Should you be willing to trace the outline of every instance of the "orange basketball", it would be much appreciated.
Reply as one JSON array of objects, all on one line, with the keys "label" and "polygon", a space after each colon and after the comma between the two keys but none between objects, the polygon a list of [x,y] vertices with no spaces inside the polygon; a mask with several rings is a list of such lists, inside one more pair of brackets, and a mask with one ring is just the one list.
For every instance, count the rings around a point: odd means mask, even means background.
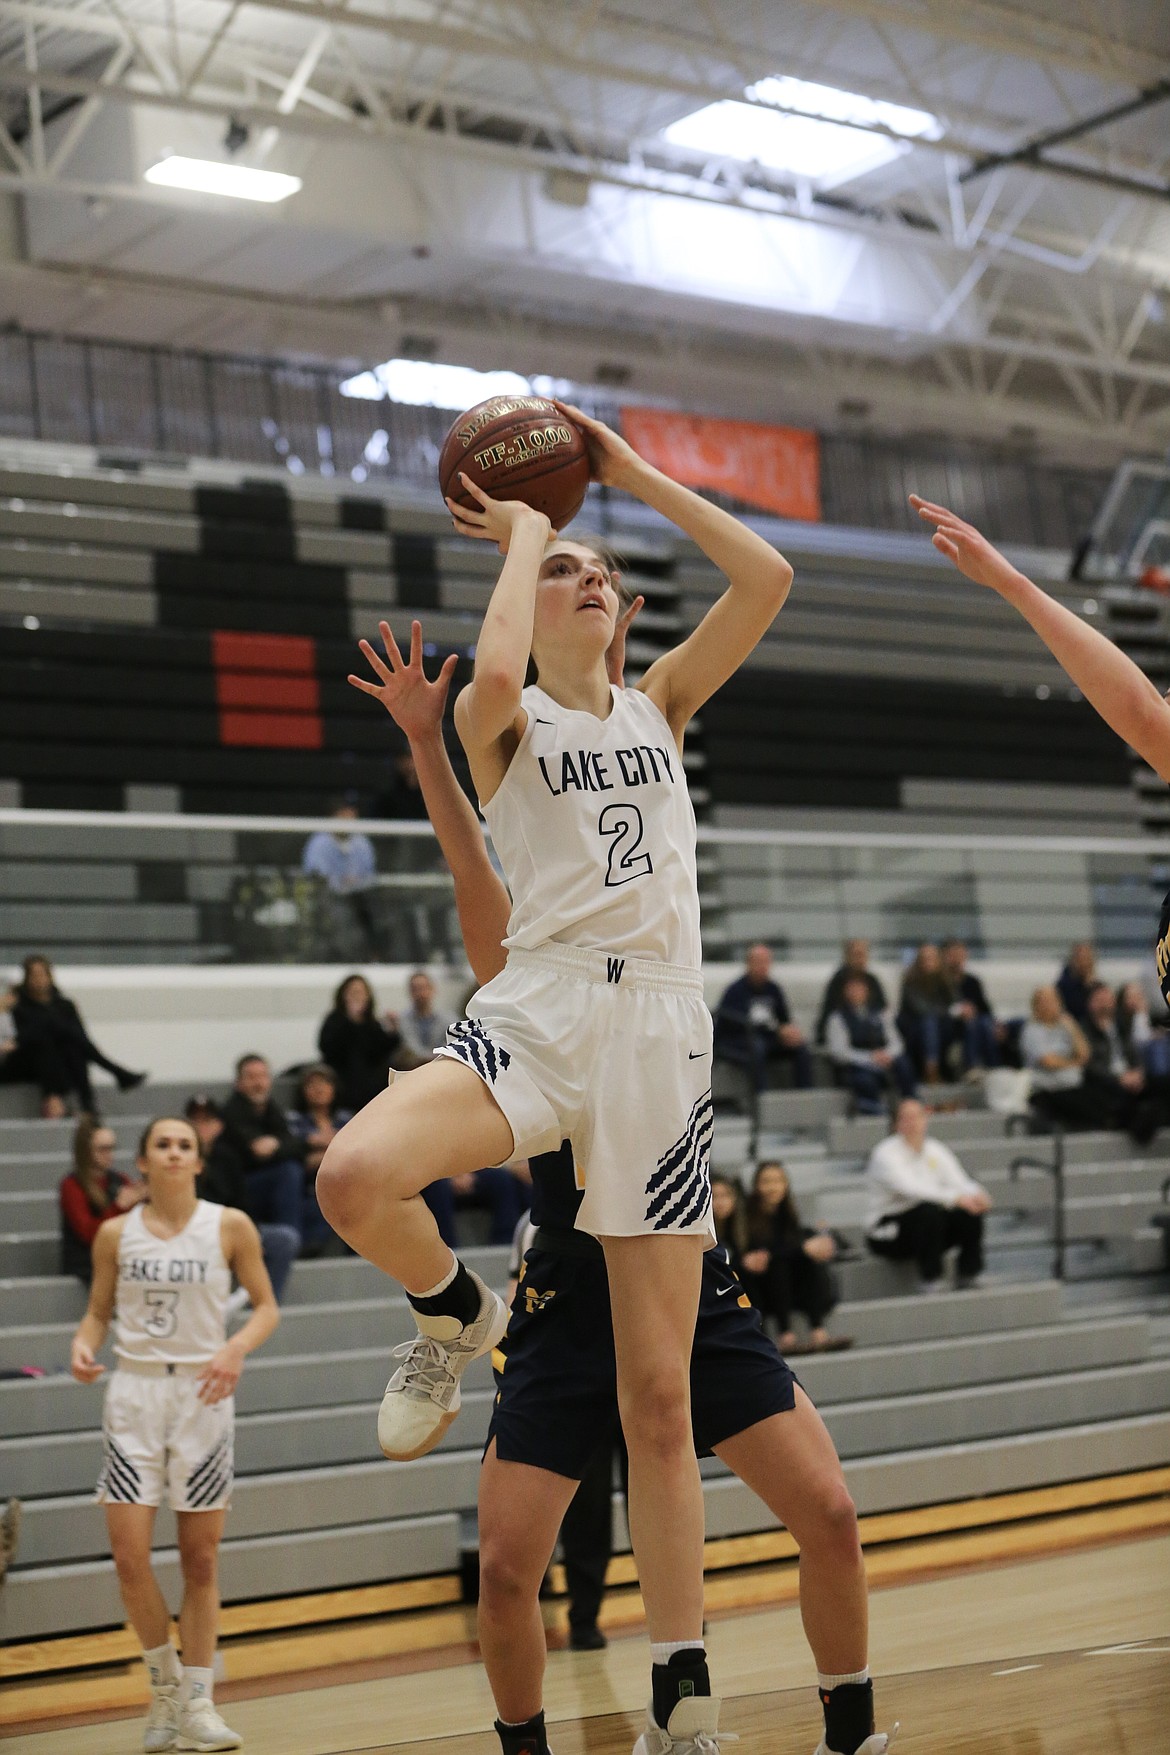
[{"label": "orange basketball", "polygon": [[590,477],[588,454],[582,430],[546,399],[533,396],[495,396],[471,408],[452,425],[443,442],[439,463],[439,484],[443,495],[468,508],[476,505],[457,478],[460,470],[493,498],[520,500],[548,516],[555,531],[563,528],[577,515],[583,503]]}]

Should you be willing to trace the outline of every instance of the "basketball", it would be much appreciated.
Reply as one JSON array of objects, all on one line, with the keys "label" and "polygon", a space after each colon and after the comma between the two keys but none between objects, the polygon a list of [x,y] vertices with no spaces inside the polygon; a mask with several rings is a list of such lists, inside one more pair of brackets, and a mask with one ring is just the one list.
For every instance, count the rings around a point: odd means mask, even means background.
[{"label": "basketball", "polygon": [[518,499],[548,516],[554,530],[561,530],[581,511],[590,477],[588,453],[581,429],[545,398],[497,396],[475,405],[454,422],[443,441],[439,464],[439,483],[443,496],[471,509],[476,503],[457,480],[460,470],[494,498]]}]

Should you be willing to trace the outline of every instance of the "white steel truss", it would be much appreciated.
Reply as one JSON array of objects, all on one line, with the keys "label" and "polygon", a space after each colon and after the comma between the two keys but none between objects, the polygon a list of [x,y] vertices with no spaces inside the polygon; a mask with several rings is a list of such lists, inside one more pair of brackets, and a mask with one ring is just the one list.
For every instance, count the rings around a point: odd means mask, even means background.
[{"label": "white steel truss", "polygon": [[[1118,444],[1163,445],[1170,436],[1170,130],[1138,129],[1076,139],[1064,155],[1082,180],[1073,185],[1043,161],[999,166],[974,183],[962,177],[980,157],[1009,151],[1035,132],[1035,118],[1006,114],[996,75],[1025,66],[1058,123],[1170,79],[1170,61],[1140,40],[985,0],[822,0],[822,4],[607,4],[597,0],[225,0],[0,0],[0,188],[31,196],[158,203],[156,191],[87,174],[85,140],[111,106],[204,118],[248,131],[248,162],[263,162],[280,139],[349,144],[529,176],[556,173],[590,187],[788,218],[855,240],[858,252],[896,247],[930,295],[930,314],[914,337],[878,335],[868,350],[852,328],[836,338],[819,322],[807,338],[780,322],[775,337],[835,384],[876,384],[899,373],[909,356],[953,396],[1024,422],[1032,402],[1040,422],[1091,421]],[[675,115],[732,96],[775,69],[927,108],[943,119],[938,139],[915,141],[883,183],[837,190],[665,145],[660,128]],[[125,284],[130,272],[100,263],[0,263],[0,275],[84,274],[89,284]],[[171,291],[209,301],[258,296],[224,283],[186,288],[176,275]],[[582,333],[589,317],[550,301],[529,316]],[[487,322],[492,305],[446,293],[429,306]],[[1083,182],[1096,173],[1133,183],[1124,193]],[[294,310],[299,302],[274,287],[268,296]],[[409,307],[421,323],[429,308],[423,298]],[[652,345],[633,330],[631,351]]]}]

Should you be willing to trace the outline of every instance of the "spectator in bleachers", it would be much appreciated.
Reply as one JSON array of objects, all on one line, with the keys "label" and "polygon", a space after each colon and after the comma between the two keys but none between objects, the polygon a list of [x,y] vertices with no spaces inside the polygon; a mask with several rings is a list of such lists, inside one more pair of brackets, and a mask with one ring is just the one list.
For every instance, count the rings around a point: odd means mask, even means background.
[{"label": "spectator in bleachers", "polygon": [[1112,1106],[1086,1084],[1085,1073],[1091,1054],[1081,1025],[1065,1010],[1058,987],[1050,985],[1037,988],[1032,996],[1031,1015],[1022,1032],[1021,1047],[1024,1063],[1031,1073],[1031,1099],[1034,1110],[1045,1120],[1073,1130],[1110,1126]]},{"label": "spectator in bleachers", "polygon": [[1150,1008],[1140,981],[1133,980],[1120,985],[1116,992],[1116,1022],[1123,1045],[1133,1065],[1141,1065],[1148,1073],[1157,1074],[1170,1070],[1170,1066],[1163,1067],[1157,1064],[1162,1057],[1155,1053],[1160,1041],[1151,1020]]},{"label": "spectator in bleachers", "polygon": [[[351,1111],[342,1106],[339,1099],[337,1074],[327,1064],[321,1063],[307,1068],[301,1076],[288,1121],[291,1132],[303,1140],[306,1148],[305,1164],[304,1239],[302,1252],[307,1258],[319,1254],[337,1237],[321,1213],[315,1192],[316,1173],[332,1139],[351,1118]],[[337,1239],[338,1248],[345,1249],[344,1245]]]},{"label": "spectator in bleachers", "polygon": [[354,1114],[386,1087],[390,1067],[404,1070],[419,1063],[405,1048],[396,1016],[391,1011],[378,1016],[375,996],[367,979],[354,972],[338,985],[331,1009],[319,1028],[318,1047],[322,1060],[338,1074],[340,1103]]},{"label": "spectator in bleachers", "polygon": [[[456,1211],[474,1209],[484,1210],[490,1215],[489,1245],[511,1244],[520,1219],[531,1200],[531,1184],[526,1161],[516,1160],[513,1164],[488,1168],[448,1179],[438,1186],[449,1189]],[[442,1221],[432,1205],[437,1221],[442,1229]]]},{"label": "spectator in bleachers", "polygon": [[[199,1093],[188,1099],[183,1114],[191,1124],[199,1140],[202,1160],[197,1186],[199,1197],[220,1205],[247,1211],[247,1192],[244,1165],[241,1154],[226,1135],[219,1105],[207,1093]],[[257,1221],[263,1256],[276,1299],[280,1302],[293,1264],[300,1253],[301,1239],[299,1232],[286,1224]],[[245,1293],[240,1288],[229,1298],[229,1308],[241,1311],[250,1307]]]},{"label": "spectator in bleachers", "polygon": [[741,1183],[728,1175],[713,1173],[711,1177],[712,1203],[712,1220],[718,1244],[726,1248],[732,1268],[738,1273],[741,1260],[747,1247],[747,1227],[745,1195]]},{"label": "spectator in bleachers", "polygon": [[888,1001],[882,982],[869,968],[870,945],[866,939],[854,938],[844,941],[842,965],[831,976],[823,994],[814,1038],[820,1046],[826,1042],[828,1019],[841,1005],[846,981],[853,976],[860,976],[866,982],[867,1006],[882,1012],[888,1010]]},{"label": "spectator in bleachers", "polygon": [[1071,947],[1066,963],[1055,983],[1065,1012],[1079,1024],[1083,1024],[1087,1013],[1089,991],[1096,983],[1096,958],[1093,946],[1084,940]]},{"label": "spectator in bleachers", "polygon": [[871,991],[862,972],[850,972],[842,985],[841,1002],[827,1020],[826,1045],[838,1077],[852,1094],[855,1109],[861,1114],[879,1114],[885,1112],[891,1091],[896,1088],[903,1096],[916,1094],[916,1074],[891,1014],[872,1003]]},{"label": "spectator in bleachers", "polygon": [[16,1004],[17,996],[15,988],[10,986],[0,992],[0,1084],[17,1082],[28,1076],[21,1067],[13,1012]]},{"label": "spectator in bleachers", "polygon": [[959,1032],[951,1014],[952,994],[950,982],[943,968],[940,949],[931,942],[920,946],[903,979],[897,1023],[911,1058],[920,1076],[929,1084],[941,1082],[946,1053]]},{"label": "spectator in bleachers", "polygon": [[1090,989],[1083,1033],[1089,1048],[1089,1058],[1085,1071],[1085,1083],[1091,1093],[1100,1097],[1103,1113],[1109,1117],[1109,1125],[1126,1129],[1138,1144],[1148,1144],[1165,1119],[1161,1101],[1150,1085],[1139,1050],[1127,1048],[1118,1027],[1116,996],[1106,983],[1097,983]]},{"label": "spectator in bleachers", "polygon": [[239,1154],[244,1170],[244,1209],[255,1222],[286,1225],[297,1233],[298,1250],[302,1241],[306,1144],[292,1132],[285,1114],[273,1097],[273,1078],[268,1061],[258,1054],[245,1054],[236,1064],[235,1085],[222,1111],[226,1140]]},{"label": "spectator in bleachers", "polygon": [[376,879],[376,857],[372,841],[362,832],[346,832],[345,826],[357,820],[359,813],[356,802],[348,797],[335,802],[330,813],[339,826],[337,830],[315,832],[306,842],[302,856],[302,872],[319,877],[325,885],[331,955],[340,958],[366,955],[380,958],[381,946],[371,893]]},{"label": "spectator in bleachers", "polygon": [[126,1091],[143,1084],[147,1074],[132,1072],[103,1054],[88,1034],[77,1006],[57,989],[50,960],[39,954],[24,959],[22,979],[16,988],[12,1016],[16,1034],[18,1062],[27,1077],[40,1086],[42,1116],[58,1119],[67,1113],[67,1098],[74,1097],[85,1112],[97,1111],[88,1067],[94,1063],[112,1074],[120,1090]]},{"label": "spectator in bleachers", "polygon": [[716,1009],[714,1028],[714,1056],[746,1071],[756,1092],[766,1090],[777,1067],[790,1066],[797,1088],[806,1089],[813,1085],[812,1059],[803,1031],[793,1022],[787,999],[780,985],[771,978],[772,957],[768,945],[758,944],[749,947],[744,974],[727,987]]},{"label": "spectator in bleachers", "polygon": [[88,1286],[92,1276],[91,1247],[101,1225],[125,1212],[146,1197],[146,1186],[142,1179],[122,1176],[115,1168],[116,1136],[113,1130],[87,1115],[81,1118],[75,1130],[72,1147],[73,1169],[59,1184],[59,1200],[61,1224],[61,1273],[74,1276]]},{"label": "spectator in bleachers", "polygon": [[404,1046],[422,1063],[430,1059],[435,1049],[444,1043],[447,1030],[454,1019],[448,1014],[435,1009],[435,983],[426,971],[418,970],[411,975],[409,984],[410,1006],[398,1016],[398,1025]]},{"label": "spectator in bleachers", "polygon": [[968,947],[961,940],[949,939],[941,947],[941,960],[952,994],[951,1015],[960,1030],[965,1065],[968,1072],[991,1069],[1000,1065],[1000,1048],[1007,1030],[997,1023],[983,983],[968,967]]},{"label": "spectator in bleachers", "polygon": [[909,1097],[899,1104],[893,1132],[873,1149],[866,1170],[870,1199],[865,1229],[868,1245],[877,1255],[916,1262],[923,1292],[941,1291],[945,1254],[957,1248],[956,1286],[965,1290],[977,1284],[982,1271],[984,1217],[992,1203],[985,1189],[965,1172],[951,1148],[929,1136],[929,1112],[923,1103]]},{"label": "spectator in bleachers", "polygon": [[392,759],[393,774],[386,789],[376,800],[373,814],[380,818],[405,821],[427,820],[427,812],[412,753],[409,747],[397,752]]},{"label": "spectator in bleachers", "polygon": [[[759,1163],[745,1207],[745,1248],[736,1267],[749,1298],[762,1315],[774,1317],[780,1330],[777,1345],[782,1354],[836,1351],[852,1346],[852,1338],[829,1334],[824,1324],[839,1299],[829,1265],[838,1251],[831,1235],[802,1224],[784,1167],[774,1160]],[[810,1329],[807,1344],[800,1341],[790,1323],[794,1311],[805,1315]]]}]

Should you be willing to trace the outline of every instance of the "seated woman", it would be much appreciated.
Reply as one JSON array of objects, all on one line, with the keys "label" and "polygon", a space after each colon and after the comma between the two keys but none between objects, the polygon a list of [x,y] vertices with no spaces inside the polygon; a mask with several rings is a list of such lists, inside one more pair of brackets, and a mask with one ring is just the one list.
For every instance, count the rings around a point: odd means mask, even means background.
[{"label": "seated woman", "polygon": [[147,1185],[139,1179],[125,1178],[113,1168],[117,1141],[114,1132],[88,1115],[79,1121],[73,1140],[73,1170],[62,1179],[59,1189],[61,1228],[61,1273],[72,1275],[88,1286],[92,1276],[92,1244],[102,1224],[124,1213],[145,1197]]},{"label": "seated woman", "polygon": [[[758,1165],[745,1211],[746,1248],[740,1256],[737,1270],[752,1304],[765,1316],[775,1317],[780,1332],[777,1344],[783,1354],[842,1350],[852,1345],[851,1337],[829,1334],[824,1324],[838,1300],[829,1265],[837,1253],[833,1237],[801,1224],[786,1172],[780,1163],[771,1159]],[[794,1310],[806,1316],[810,1330],[807,1344],[799,1342],[790,1322]]]},{"label": "seated woman", "polygon": [[941,954],[936,944],[924,943],[904,974],[897,1024],[918,1074],[929,1084],[940,1083],[946,1052],[955,1038],[955,1024],[951,1014],[952,989],[942,964]]},{"label": "seated woman", "polygon": [[319,1030],[318,1045],[322,1060],[336,1072],[341,1103],[353,1114],[386,1088],[389,1069],[405,1070],[417,1064],[416,1058],[405,1050],[395,1017],[388,1012],[379,1017],[372,987],[362,975],[355,973],[346,977],[336,990],[332,1007]]},{"label": "seated woman", "polygon": [[66,1099],[73,1096],[85,1112],[95,1112],[95,1101],[89,1073],[91,1063],[110,1071],[122,1091],[132,1089],[143,1083],[147,1075],[130,1071],[103,1054],[89,1036],[76,1004],[58,991],[49,958],[35,954],[24,959],[22,981],[18,983],[12,1012],[19,1062],[24,1075],[40,1085],[42,1116],[58,1119],[67,1113]]},{"label": "seated woman", "polygon": [[303,1238],[302,1254],[309,1258],[320,1253],[336,1235],[321,1213],[315,1194],[316,1172],[332,1139],[351,1118],[352,1111],[340,1105],[337,1075],[330,1066],[320,1063],[310,1067],[302,1074],[288,1119],[290,1131],[306,1142]]}]

